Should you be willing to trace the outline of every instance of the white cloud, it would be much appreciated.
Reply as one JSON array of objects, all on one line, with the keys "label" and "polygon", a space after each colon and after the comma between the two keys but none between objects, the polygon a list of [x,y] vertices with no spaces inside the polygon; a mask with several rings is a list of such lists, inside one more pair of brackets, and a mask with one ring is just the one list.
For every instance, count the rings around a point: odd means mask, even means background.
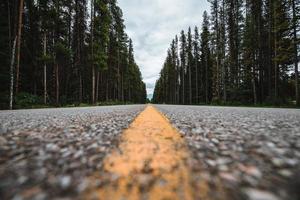
[{"label": "white cloud", "polygon": [[143,77],[147,87],[148,94],[152,94],[154,89],[155,82],[158,78],[166,56],[170,44],[175,35],[180,33],[182,29],[187,30],[190,25],[192,27],[197,26],[201,26],[202,22],[202,16],[204,11],[209,9],[209,3],[205,0],[184,0],[186,1],[178,0],[119,0],[120,7],[122,8],[128,35],[132,38],[134,44],[135,56],[137,64],[140,66]]}]

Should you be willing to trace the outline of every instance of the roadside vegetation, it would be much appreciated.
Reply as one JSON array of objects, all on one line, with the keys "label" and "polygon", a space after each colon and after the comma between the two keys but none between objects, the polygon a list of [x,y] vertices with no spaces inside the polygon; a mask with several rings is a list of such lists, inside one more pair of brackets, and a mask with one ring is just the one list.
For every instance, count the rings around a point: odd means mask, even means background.
[{"label": "roadside vegetation", "polygon": [[[43,104],[43,98],[39,96],[34,95],[27,93],[20,93],[16,96],[15,101],[14,109],[30,109],[49,108],[53,108],[57,107],[56,105],[46,104],[48,105]],[[125,102],[121,101],[109,100],[110,101],[96,102],[95,104],[87,103],[81,103],[77,102],[73,103],[69,103],[66,101],[61,103],[60,107],[66,107],[64,108],[75,107],[82,107],[99,106],[103,106],[122,105],[126,105],[135,104],[132,102]]]},{"label": "roadside vegetation", "polygon": [[210,14],[204,11],[202,27],[189,28],[187,32],[183,31],[172,40],[165,62],[161,71],[159,80],[157,80],[153,99],[154,103],[194,105],[224,105],[247,106],[260,106],[293,107],[300,106],[298,72],[299,57],[300,9],[300,2],[295,0],[265,0],[261,1],[251,0],[210,0],[211,6]]},{"label": "roadside vegetation", "polygon": [[146,87],[142,80],[141,73],[134,57],[133,42],[126,33],[122,11],[115,0],[106,1],[102,0],[76,0],[72,1],[66,0],[18,0],[14,1],[6,0],[0,2],[0,95],[0,109],[38,107],[57,107],[69,105],[82,105],[86,104],[95,105],[99,102],[108,102],[103,104],[116,104],[129,102],[136,103],[146,103]]}]

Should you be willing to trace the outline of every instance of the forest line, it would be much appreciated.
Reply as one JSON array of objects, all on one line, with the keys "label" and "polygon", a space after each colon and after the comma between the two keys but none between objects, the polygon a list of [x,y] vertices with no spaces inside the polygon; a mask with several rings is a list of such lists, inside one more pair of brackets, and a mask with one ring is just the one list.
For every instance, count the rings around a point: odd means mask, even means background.
[{"label": "forest line", "polygon": [[0,109],[15,108],[20,108],[39,104],[61,106],[71,104],[89,103],[94,105],[98,102],[111,101],[123,103],[146,103],[146,86],[143,82],[141,73],[135,61],[132,41],[126,33],[122,11],[115,0],[12,0],[6,0],[0,2],[0,22],[1,26],[0,35],[0,63],[1,67],[0,74]]},{"label": "forest line", "polygon": [[250,0],[209,0],[211,7],[210,15],[205,11],[203,15],[203,21],[201,30],[196,26],[193,31],[190,27],[187,32],[183,31],[172,41],[166,59],[155,87],[153,102],[158,103],[198,105],[196,104],[211,104],[272,105],[295,104],[300,106],[298,73],[299,55],[300,2],[295,0],[264,0],[260,1]]}]

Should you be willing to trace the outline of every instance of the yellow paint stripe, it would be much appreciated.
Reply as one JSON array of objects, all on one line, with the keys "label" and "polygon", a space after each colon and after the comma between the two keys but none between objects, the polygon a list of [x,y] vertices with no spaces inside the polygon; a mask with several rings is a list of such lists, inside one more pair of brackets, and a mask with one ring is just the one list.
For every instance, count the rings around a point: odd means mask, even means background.
[{"label": "yellow paint stripe", "polygon": [[[113,151],[104,161],[104,173],[109,174],[110,180],[100,186],[97,190],[89,191],[85,199],[122,200],[120,199],[133,200],[145,199],[154,200],[176,200],[183,199],[188,200],[197,198],[200,194],[195,194],[192,184],[191,173],[187,165],[187,160],[190,155],[185,144],[184,140],[181,136],[170,124],[167,119],[152,106],[148,106],[135,120],[127,130],[123,133],[118,150]],[[201,198],[206,200],[208,188],[207,184],[203,182],[195,184],[201,189]]]}]

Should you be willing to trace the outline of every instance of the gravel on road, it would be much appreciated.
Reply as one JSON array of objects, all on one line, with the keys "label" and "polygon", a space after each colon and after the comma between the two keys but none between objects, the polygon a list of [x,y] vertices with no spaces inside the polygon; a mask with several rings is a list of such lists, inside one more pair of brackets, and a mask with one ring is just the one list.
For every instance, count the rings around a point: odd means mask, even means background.
[{"label": "gravel on road", "polygon": [[231,199],[266,200],[300,200],[300,110],[286,109],[235,108],[231,107],[180,106],[160,105],[155,106],[168,117],[173,125],[180,131],[187,142],[193,156],[193,160],[190,164],[194,172],[193,178],[201,180],[205,179],[210,185],[212,199],[225,199],[224,194],[216,192],[220,185],[225,187]]},{"label": "gravel on road", "polygon": [[0,196],[2,200],[9,199],[20,200],[33,199],[38,200],[59,198],[62,199],[72,199],[85,190],[88,185],[88,177],[102,170],[102,160],[109,151],[117,146],[120,134],[146,106],[142,105],[133,105],[131,106],[122,106],[79,108],[6,111],[0,111]]}]

